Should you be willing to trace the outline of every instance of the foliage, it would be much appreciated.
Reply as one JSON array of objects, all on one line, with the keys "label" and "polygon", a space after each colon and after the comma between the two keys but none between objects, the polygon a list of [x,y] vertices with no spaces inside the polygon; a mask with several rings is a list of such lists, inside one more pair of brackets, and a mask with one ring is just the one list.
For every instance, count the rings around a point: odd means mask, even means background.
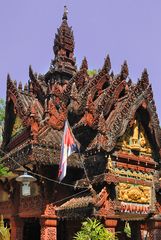
[{"label": "foliage", "polygon": [[5,167],[0,163],[0,177],[3,176],[7,176],[9,174],[8,169],[9,168]]},{"label": "foliage", "polygon": [[128,222],[125,223],[124,232],[126,233],[127,237],[131,238],[131,230],[130,226]]},{"label": "foliage", "polygon": [[89,77],[92,77],[96,75],[97,74],[97,70],[93,69],[95,70],[88,70],[88,73]]},{"label": "foliage", "polygon": [[4,121],[5,113],[5,101],[2,99],[0,99],[0,124]]},{"label": "foliage", "polygon": [[[0,144],[2,140],[2,128],[5,116],[5,101],[2,99],[0,99]],[[0,176],[4,176],[8,175],[8,168],[4,167],[0,161]],[[1,151],[0,154],[1,156]]]},{"label": "foliage", "polygon": [[114,233],[111,232],[106,229],[97,219],[93,219],[87,218],[82,224],[81,230],[75,234],[75,235],[73,239],[76,240],[116,240],[117,238]]}]

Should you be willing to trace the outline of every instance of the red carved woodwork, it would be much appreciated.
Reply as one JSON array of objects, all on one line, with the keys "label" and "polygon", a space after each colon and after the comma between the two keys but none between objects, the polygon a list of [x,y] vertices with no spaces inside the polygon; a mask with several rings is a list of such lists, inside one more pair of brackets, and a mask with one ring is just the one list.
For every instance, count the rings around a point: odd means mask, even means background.
[{"label": "red carved woodwork", "polygon": [[108,230],[115,233],[116,228],[117,226],[118,220],[116,219],[106,219],[104,223],[104,224],[107,229]]},{"label": "red carved woodwork", "polygon": [[98,197],[96,205],[99,208],[98,213],[99,216],[105,216],[103,217],[114,215],[114,203],[109,197],[109,193],[106,188],[107,187],[104,187],[99,194]]},{"label": "red carved woodwork", "polygon": [[45,208],[44,213],[41,217],[41,240],[49,240],[51,239],[56,240],[57,238],[57,218],[55,214],[55,208],[54,204],[50,203],[52,204],[46,204]]},{"label": "red carved woodwork", "polygon": [[[28,197],[22,198],[20,199],[19,210],[19,216],[22,217],[34,217],[38,216],[39,217],[41,215],[42,211],[42,207],[43,201],[42,203],[42,198],[38,195],[39,196],[32,197]],[[32,205],[32,209],[31,207]]]},{"label": "red carved woodwork", "polygon": [[41,240],[49,240],[54,239],[52,240],[57,240],[57,220],[55,219],[50,219],[42,218],[41,221]]},{"label": "red carved woodwork", "polygon": [[10,201],[6,201],[8,202],[1,202],[0,205],[0,212],[2,215],[6,215],[7,216],[13,213],[14,211],[13,203]]},{"label": "red carved woodwork", "polygon": [[63,105],[58,112],[58,110],[57,110],[55,106],[52,102],[51,99],[48,104],[48,109],[50,116],[49,121],[48,119],[48,124],[54,128],[59,130],[63,128],[65,119],[66,119],[66,112],[64,108],[63,109]]}]

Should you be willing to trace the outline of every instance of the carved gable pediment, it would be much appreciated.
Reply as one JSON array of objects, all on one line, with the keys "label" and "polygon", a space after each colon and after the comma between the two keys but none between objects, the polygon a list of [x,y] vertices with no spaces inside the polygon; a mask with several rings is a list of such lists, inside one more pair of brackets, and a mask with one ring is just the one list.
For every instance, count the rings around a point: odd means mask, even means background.
[{"label": "carved gable pediment", "polygon": [[137,155],[142,155],[151,156],[152,154],[152,148],[150,145],[147,135],[143,126],[141,122],[137,119],[135,119],[131,125],[131,126],[128,127],[123,136],[119,138],[117,144],[117,148],[126,152],[133,153]]}]

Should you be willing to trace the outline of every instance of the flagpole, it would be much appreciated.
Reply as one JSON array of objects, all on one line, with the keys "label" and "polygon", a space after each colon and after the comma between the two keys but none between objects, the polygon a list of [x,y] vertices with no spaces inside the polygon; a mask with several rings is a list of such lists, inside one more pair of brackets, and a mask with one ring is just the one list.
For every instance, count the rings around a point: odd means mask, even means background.
[{"label": "flagpole", "polygon": [[[89,179],[87,171],[85,167],[84,162],[81,157],[80,148],[79,146],[78,150],[78,154],[83,167],[85,175],[89,185],[89,189],[94,197],[96,197],[96,195],[97,195],[95,190],[93,188],[92,184],[90,183],[90,179]],[[71,133],[73,137],[74,138],[76,143],[80,143],[75,139],[75,137],[73,133],[71,128]],[[67,121],[67,123],[70,127],[69,123],[68,118]]]},{"label": "flagpole", "polygon": [[[80,143],[76,140],[69,123],[68,119],[66,119],[64,128],[64,132],[63,137],[61,149],[61,162],[62,160],[62,159],[64,155],[63,153],[64,145],[66,145],[68,141],[68,148],[69,146],[71,144],[69,144],[70,140],[72,145],[74,141],[75,143],[79,157],[83,167],[85,175],[89,185],[89,189],[94,197],[96,197],[96,192],[93,188],[92,184],[90,183],[90,179],[89,179],[87,171],[85,167],[84,162],[81,157],[80,148]],[[58,173],[60,183],[65,176],[66,175],[66,171],[67,165],[65,167],[62,165],[63,167],[63,175],[65,170],[65,175],[63,177],[61,176],[62,172],[59,177],[59,174]],[[65,163],[67,164],[67,159],[70,155],[66,154],[65,158],[65,162],[62,162],[59,164],[65,164]],[[70,136],[72,136],[72,142]],[[73,152],[71,150],[70,154]],[[59,166],[59,170],[60,172],[60,168]]]},{"label": "flagpole", "polygon": [[81,157],[80,151],[78,152],[79,156],[80,160],[81,160],[82,164],[85,174],[86,177],[89,185],[89,189],[91,192],[94,198],[95,196],[96,198],[97,193],[96,195],[96,192],[93,187],[88,176],[87,171],[85,167],[84,162]]}]

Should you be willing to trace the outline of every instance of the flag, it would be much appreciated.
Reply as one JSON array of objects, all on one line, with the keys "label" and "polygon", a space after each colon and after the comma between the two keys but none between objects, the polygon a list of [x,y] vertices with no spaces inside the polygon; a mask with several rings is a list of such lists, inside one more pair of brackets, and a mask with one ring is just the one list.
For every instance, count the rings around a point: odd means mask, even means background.
[{"label": "flag", "polygon": [[64,132],[62,141],[61,150],[60,162],[59,166],[59,170],[58,175],[59,181],[63,181],[61,180],[66,176],[67,164],[67,160],[70,155],[74,152],[78,152],[79,150],[78,144],[75,138],[69,125],[69,123],[67,119],[65,122]]}]

